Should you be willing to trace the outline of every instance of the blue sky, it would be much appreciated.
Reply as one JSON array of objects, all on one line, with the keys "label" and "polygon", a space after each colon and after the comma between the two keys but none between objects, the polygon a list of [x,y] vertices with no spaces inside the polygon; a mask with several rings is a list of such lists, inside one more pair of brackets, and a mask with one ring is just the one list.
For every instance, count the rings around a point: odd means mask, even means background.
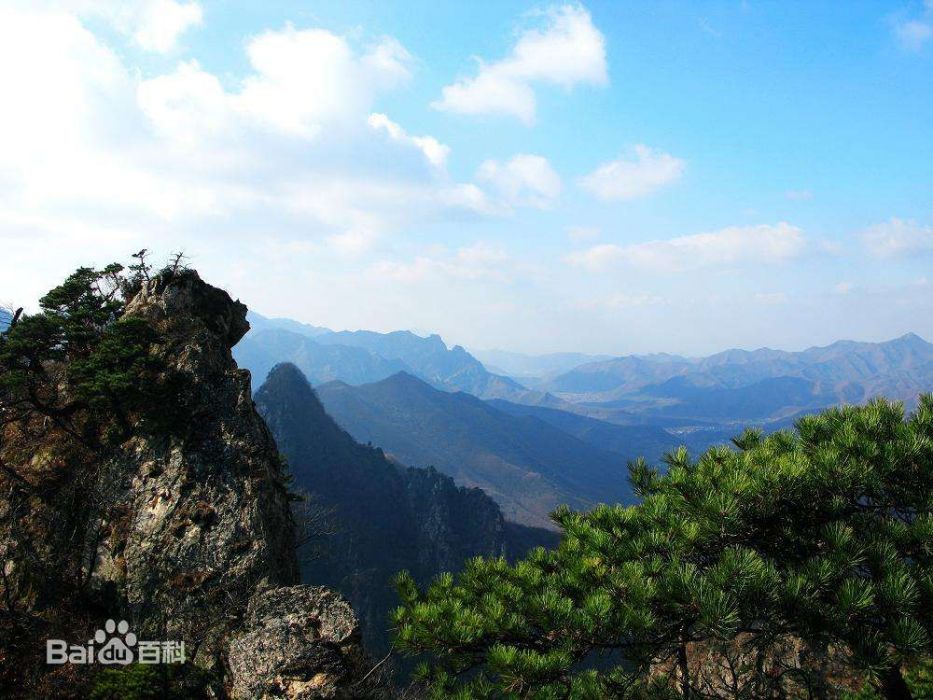
[{"label": "blue sky", "polygon": [[7,106],[0,124],[0,301],[26,305],[78,264],[102,264],[146,246],[161,256],[183,247],[203,276],[262,312],[332,327],[439,332],[450,343],[534,352],[556,351],[708,353],[728,347],[801,348],[842,338],[881,340],[912,331],[933,338],[933,2],[596,2],[568,4],[517,2],[252,2],[173,0],[14,2],[0,9],[0,85]]}]

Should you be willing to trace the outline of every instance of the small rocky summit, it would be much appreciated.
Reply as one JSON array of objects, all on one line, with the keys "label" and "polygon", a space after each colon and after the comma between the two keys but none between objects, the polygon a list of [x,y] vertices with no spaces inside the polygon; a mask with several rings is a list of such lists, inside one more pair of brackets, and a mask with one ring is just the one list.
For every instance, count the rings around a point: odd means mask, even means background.
[{"label": "small rocky summit", "polygon": [[[162,435],[135,433],[104,458],[82,461],[74,480],[56,484],[54,500],[25,491],[23,512],[37,513],[34,523],[80,521],[59,551],[71,551],[90,602],[81,604],[89,623],[100,615],[126,618],[140,639],[185,639],[189,660],[212,677],[208,693],[220,698],[318,698],[371,697],[374,691],[361,683],[372,665],[364,656],[357,619],[348,603],[326,589],[300,585],[284,461],[251,398],[249,372],[237,368],[230,349],[247,332],[246,307],[200,279],[194,270],[153,277],[126,306],[125,317],[143,318],[160,336],[156,351],[184,389],[187,429]],[[10,553],[5,570],[13,577],[28,570],[20,553],[33,546],[10,505],[0,516],[0,552]],[[52,606],[75,605],[73,601],[55,601],[53,590],[27,599],[33,616]],[[92,481],[94,498],[81,495],[87,507],[62,515],[70,493],[86,494]],[[59,533],[39,545],[51,548]]]}]

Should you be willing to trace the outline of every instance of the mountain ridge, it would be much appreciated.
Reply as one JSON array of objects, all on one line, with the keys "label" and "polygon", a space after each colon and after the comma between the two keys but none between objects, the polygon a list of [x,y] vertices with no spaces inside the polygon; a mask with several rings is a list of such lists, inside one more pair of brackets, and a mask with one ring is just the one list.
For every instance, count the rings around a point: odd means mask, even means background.
[{"label": "mountain ridge", "polygon": [[449,348],[437,333],[426,337],[407,331],[380,333],[369,331],[334,331],[280,319],[273,321],[260,317],[259,326],[245,337],[233,351],[237,361],[258,377],[265,377],[272,367],[281,362],[293,362],[315,385],[338,379],[355,385],[378,381],[403,370],[418,376],[437,388],[447,391],[465,391],[484,398],[506,398],[527,403],[557,406],[563,404],[560,400],[545,393],[529,389],[514,379],[488,371],[484,365],[459,344]]},{"label": "mountain ridge", "polygon": [[381,449],[361,444],[331,418],[307,379],[294,364],[281,363],[272,370],[255,395],[255,402],[287,460],[295,487],[312,495],[312,503],[328,510],[331,533],[322,536],[316,557],[302,562],[303,581],[332,588],[346,596],[363,622],[363,634],[368,648],[383,654],[390,645],[386,627],[390,611],[399,603],[391,581],[398,571],[407,570],[422,584],[444,571],[458,571],[468,559],[477,556],[521,555],[532,544],[551,543],[548,535],[507,523],[493,500],[480,490],[456,486],[453,479],[432,469],[418,469],[390,461]]},{"label": "mountain ridge", "polygon": [[[840,403],[860,403],[880,394],[913,405],[919,394],[933,386],[933,346],[916,334],[910,333],[882,343],[839,341],[826,346],[815,346],[796,353],[762,348],[752,351],[728,350],[703,358],[686,358],[674,356],[651,360],[635,356],[625,356],[606,361],[583,365],[553,379],[541,387],[570,402],[606,408],[623,408],[648,415],[709,418],[708,409],[713,403],[717,404],[718,417],[732,420],[761,419],[778,419],[799,410],[812,410]],[[760,414],[744,412],[742,396],[756,386],[769,397],[773,408]],[[775,390],[779,382],[802,389],[802,382],[810,382],[805,394]],[[797,396],[793,403],[788,403],[791,396]]]},{"label": "mountain ridge", "polygon": [[359,442],[376,444],[401,462],[415,466],[433,466],[454,478],[461,485],[480,486],[498,503],[506,517],[522,524],[553,528],[547,514],[563,502],[583,509],[605,500],[631,501],[624,460],[618,455],[594,447],[533,416],[512,416],[466,392],[441,392],[408,372],[400,372],[386,379],[357,387],[335,381],[317,387],[317,393],[329,414]]},{"label": "mountain ridge", "polygon": [[[599,356],[563,372],[549,372],[553,367],[595,357],[579,353],[554,353],[537,356],[501,351],[480,351],[488,365],[459,345],[449,347],[437,333],[425,336],[404,330],[382,333],[364,330],[336,331],[284,319],[269,319],[256,315],[260,323],[234,350],[236,359],[260,378],[279,362],[295,362],[316,386],[337,380],[356,386],[377,382],[403,371],[418,377],[435,388],[448,392],[464,391],[485,400],[499,399],[515,404],[551,408],[621,425],[654,425],[664,428],[714,428],[742,424],[783,425],[794,416],[842,403],[861,403],[880,395],[914,406],[918,395],[933,388],[933,346],[914,332],[881,343],[845,340],[792,352],[765,347],[750,350],[731,348],[701,358],[664,353],[610,357]],[[512,360],[512,369],[540,370],[537,375],[512,376],[495,371],[493,360]]]}]

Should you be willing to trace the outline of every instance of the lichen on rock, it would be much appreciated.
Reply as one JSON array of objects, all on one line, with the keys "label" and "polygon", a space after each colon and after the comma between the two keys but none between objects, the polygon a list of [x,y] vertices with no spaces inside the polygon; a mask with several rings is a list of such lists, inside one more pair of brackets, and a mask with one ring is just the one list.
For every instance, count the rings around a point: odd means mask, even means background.
[{"label": "lichen on rock", "polygon": [[367,661],[361,650],[359,625],[350,604],[325,587],[296,586],[260,591],[251,599],[242,625],[228,640],[228,661],[234,698],[281,697],[308,699],[322,697],[360,697],[374,691],[366,686]]}]

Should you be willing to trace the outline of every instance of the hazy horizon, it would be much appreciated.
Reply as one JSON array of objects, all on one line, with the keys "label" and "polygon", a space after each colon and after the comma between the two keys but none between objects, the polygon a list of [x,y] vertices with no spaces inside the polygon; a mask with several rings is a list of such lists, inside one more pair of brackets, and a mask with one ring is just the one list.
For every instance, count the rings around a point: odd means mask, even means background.
[{"label": "hazy horizon", "polygon": [[433,335],[438,335],[449,349],[459,345],[472,354],[496,353],[500,352],[531,357],[562,354],[616,357],[631,355],[644,356],[669,354],[681,356],[690,359],[696,359],[731,350],[753,351],[758,350],[776,350],[786,352],[800,352],[813,348],[825,347],[838,342],[873,343],[881,343],[893,341],[912,335],[916,336],[925,342],[931,342],[921,334],[911,331],[895,336],[875,339],[853,338],[837,338],[825,344],[813,344],[802,346],[777,347],[773,346],[755,346],[745,347],[733,346],[723,347],[708,353],[691,355],[662,349],[646,352],[631,353],[593,352],[584,352],[572,347],[560,350],[526,352],[500,347],[482,347],[470,346],[455,342],[439,333],[430,330],[400,327],[381,330],[370,328],[325,327],[315,323],[286,317],[268,315],[251,308],[250,312],[256,313],[271,321],[295,321],[333,332],[347,332],[372,331],[381,333],[408,332],[425,339]]}]

